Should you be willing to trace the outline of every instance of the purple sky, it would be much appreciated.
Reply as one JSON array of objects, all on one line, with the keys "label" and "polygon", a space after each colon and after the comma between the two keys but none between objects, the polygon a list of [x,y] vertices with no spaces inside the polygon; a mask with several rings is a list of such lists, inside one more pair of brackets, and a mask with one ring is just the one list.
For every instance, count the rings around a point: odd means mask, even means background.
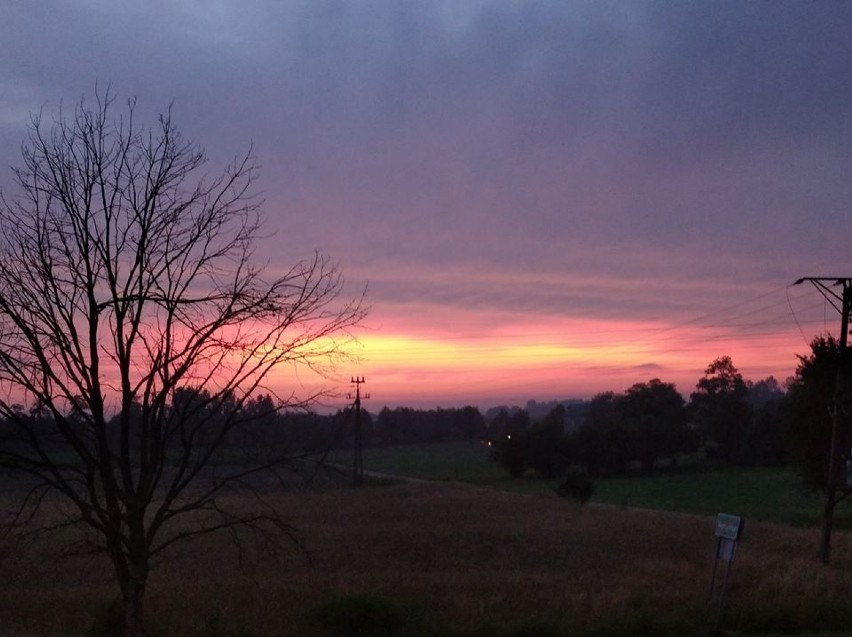
[{"label": "purple sky", "polygon": [[[353,293],[369,283],[370,316],[363,355],[375,395],[394,371],[370,364],[369,338],[388,334],[469,344],[491,332],[520,336],[538,327],[542,348],[574,328],[576,341],[593,341],[618,323],[628,339],[654,341],[660,328],[683,350],[721,322],[747,345],[761,329],[795,334],[798,351],[787,345],[789,366],[761,359],[760,348],[734,362],[752,375],[790,375],[809,335],[837,322],[816,292],[795,287],[790,301],[785,286],[803,275],[852,276],[848,237],[852,220],[852,5],[848,2],[603,2],[472,0],[127,2],[111,0],[32,2],[8,0],[0,5],[0,166],[17,165],[29,112],[72,104],[108,81],[118,96],[138,96],[140,112],[149,117],[174,101],[173,118],[184,134],[206,146],[213,170],[254,142],[269,228],[277,237],[263,248],[272,265],[287,265],[317,248],[340,261]],[[710,347],[687,365],[661,362],[651,350],[636,367],[634,379],[601,375],[598,384],[578,389],[557,375],[510,397],[547,399],[622,387],[656,374],[687,392],[717,351]],[[480,402],[498,400],[508,389],[486,389],[461,374],[454,383]],[[424,403],[463,401],[437,385],[417,398]],[[387,402],[408,403],[398,386]],[[1,171],[0,186],[8,192],[11,172]],[[700,328],[697,333],[670,332],[680,326]],[[478,350],[485,359],[495,352],[491,344]]]}]

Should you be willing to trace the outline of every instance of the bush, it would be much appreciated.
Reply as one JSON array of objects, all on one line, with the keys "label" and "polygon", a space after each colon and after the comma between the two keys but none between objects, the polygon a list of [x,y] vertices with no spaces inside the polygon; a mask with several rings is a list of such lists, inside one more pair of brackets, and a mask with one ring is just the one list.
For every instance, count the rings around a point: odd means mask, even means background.
[{"label": "bush", "polygon": [[585,503],[590,499],[594,491],[594,485],[592,480],[586,470],[575,467],[567,470],[563,475],[555,491],[560,497],[569,497]]},{"label": "bush", "polygon": [[314,635],[325,637],[444,637],[448,634],[443,625],[426,614],[418,605],[406,602],[399,602],[375,596],[354,594],[332,598],[313,610],[310,625],[302,628],[297,634],[302,635]]},{"label": "bush", "polygon": [[108,602],[102,603],[94,609],[92,622],[86,634],[89,637],[120,637],[124,634],[125,622],[123,606],[121,600],[115,599]]}]

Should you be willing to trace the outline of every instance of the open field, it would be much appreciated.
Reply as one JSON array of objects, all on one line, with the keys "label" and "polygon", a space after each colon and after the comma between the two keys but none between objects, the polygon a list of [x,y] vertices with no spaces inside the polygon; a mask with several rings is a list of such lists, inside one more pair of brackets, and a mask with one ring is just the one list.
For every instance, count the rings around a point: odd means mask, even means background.
[{"label": "open field", "polygon": [[[363,452],[364,466],[366,470],[427,480],[461,482],[483,486],[498,486],[507,485],[512,482],[505,472],[489,459],[487,447],[479,440],[467,442],[452,442],[365,448]],[[351,466],[353,453],[349,450],[334,451],[331,459],[338,464]]]},{"label": "open field", "polygon": [[[782,522],[798,526],[819,524],[822,502],[821,495],[806,491],[793,470],[778,468],[741,468],[719,467],[707,470],[696,469],[645,476],[610,478],[596,482],[596,501],[629,506],[707,514],[713,514],[724,511],[738,513],[750,519]],[[848,527],[849,508],[841,505],[838,509],[837,524]]]},{"label": "open field", "polygon": [[[689,467],[673,471],[664,470],[652,475],[641,474],[595,480],[594,502],[630,507],[658,509],[712,515],[722,511],[740,514],[750,520],[776,521],[800,526],[818,524],[822,497],[804,490],[793,470],[778,468]],[[521,478],[512,478],[488,459],[487,449],[482,443],[455,442],[438,444],[372,448],[364,450],[364,465],[367,470],[428,480],[453,481],[529,493],[548,493],[553,488],[554,482],[540,479],[531,474]],[[848,506],[838,508],[837,523],[842,527],[850,527]],[[334,459],[342,464],[352,462],[348,452],[339,452]]]},{"label": "open field", "polygon": [[[529,495],[457,484],[408,484],[272,494],[271,499],[305,539],[307,553],[289,544],[276,553],[247,540],[240,554],[227,535],[209,537],[168,554],[150,581],[148,610],[159,635],[213,636],[378,635],[455,635],[466,637],[541,635],[699,635],[715,618],[705,607],[713,562],[713,518],[642,510],[581,506],[549,494]],[[726,626],[741,632],[845,629],[852,621],[852,535],[837,533],[833,565],[824,568],[813,559],[815,531],[768,523],[749,523],[731,574]],[[100,558],[80,556],[57,559],[68,535],[43,543],[3,544],[0,586],[0,635],[9,636],[68,637],[82,635],[115,595],[107,566]],[[346,632],[350,625],[361,626],[362,632]]]}]

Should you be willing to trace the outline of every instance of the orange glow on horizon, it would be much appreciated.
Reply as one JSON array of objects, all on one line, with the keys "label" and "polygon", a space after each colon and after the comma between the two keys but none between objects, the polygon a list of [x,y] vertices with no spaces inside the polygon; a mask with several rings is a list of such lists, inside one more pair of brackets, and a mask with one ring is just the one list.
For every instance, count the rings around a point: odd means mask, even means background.
[{"label": "orange glow on horizon", "polygon": [[643,322],[575,320],[555,320],[551,323],[541,321],[483,333],[449,332],[424,334],[397,332],[363,334],[354,350],[358,374],[367,378],[376,408],[386,405],[420,405],[445,406],[465,404],[488,405],[530,399],[543,400],[590,397],[602,391],[622,391],[631,385],[655,378],[674,383],[687,398],[706,367],[717,356],[730,355],[746,379],[757,380],[773,374],[781,383],[795,368],[795,353],[803,350],[800,336],[783,332],[758,339],[746,339],[724,331]]},{"label": "orange glow on horizon", "polygon": [[[665,319],[636,317],[628,320],[623,316],[602,318],[536,311],[529,308],[450,306],[424,301],[388,304],[369,317],[369,322],[356,332],[357,341],[345,347],[352,359],[342,361],[324,380],[340,397],[349,392],[349,376],[365,377],[372,397],[367,409],[378,411],[384,406],[443,407],[473,405],[484,408],[502,404],[524,405],[529,400],[543,401],[590,397],[605,391],[622,392],[633,384],[657,378],[674,385],[687,400],[707,366],[716,358],[729,355],[746,380],[757,381],[773,375],[781,384],[796,371],[797,355],[809,352],[809,339],[832,328],[831,314],[823,299],[811,291],[796,288],[793,295],[783,287],[761,293],[737,303],[689,315],[686,310]],[[299,372],[298,382],[310,383],[308,376]],[[272,382],[287,384],[277,372]],[[330,407],[347,405],[342,397]]]}]

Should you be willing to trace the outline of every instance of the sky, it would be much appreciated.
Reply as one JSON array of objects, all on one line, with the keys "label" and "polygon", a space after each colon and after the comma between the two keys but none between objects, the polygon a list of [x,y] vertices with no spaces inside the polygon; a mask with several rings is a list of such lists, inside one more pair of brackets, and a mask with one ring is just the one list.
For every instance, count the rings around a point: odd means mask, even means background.
[{"label": "sky", "polygon": [[141,3],[121,0],[7,1],[0,4],[0,188],[9,193],[31,112],[55,113],[109,83],[115,96],[138,98],[138,112],[150,122],[171,103],[174,124],[206,149],[212,174],[251,146],[262,169],[257,183],[270,236],[257,250],[272,274],[319,250],[341,264],[349,297],[366,289],[370,315],[357,331],[353,357],[324,382],[344,395],[353,376],[365,377],[366,407],[492,405],[587,397],[658,377],[688,395],[712,359],[729,354],[746,379],[788,378],[814,335],[839,331],[839,314],[812,285],[791,283],[804,276],[852,277],[848,240],[852,223],[852,4],[845,2],[474,0],[164,0]]}]

